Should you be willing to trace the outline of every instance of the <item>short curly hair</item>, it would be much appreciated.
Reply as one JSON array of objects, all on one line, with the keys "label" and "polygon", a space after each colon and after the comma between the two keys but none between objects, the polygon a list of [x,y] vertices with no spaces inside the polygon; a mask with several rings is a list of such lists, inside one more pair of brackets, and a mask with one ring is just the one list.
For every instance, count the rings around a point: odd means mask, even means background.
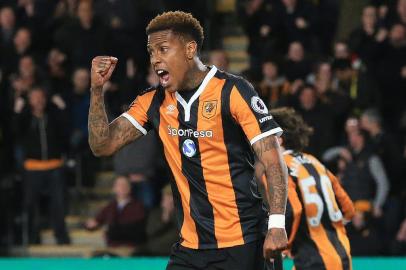
[{"label": "short curly hair", "polygon": [[306,124],[301,115],[298,114],[293,108],[287,107],[282,107],[280,108],[274,109],[270,112],[276,122],[280,125],[283,130],[282,138],[284,148],[289,149],[295,151],[302,151],[308,146],[310,137],[313,133],[313,128],[312,128]]},{"label": "short curly hair", "polygon": [[172,11],[170,12],[165,12],[159,15],[152,19],[146,28],[146,34],[149,35],[158,31],[171,30],[176,33],[185,36],[187,36],[195,41],[196,41],[199,53],[201,50],[204,38],[204,32],[202,27],[199,21],[192,16],[192,14],[179,11]]}]

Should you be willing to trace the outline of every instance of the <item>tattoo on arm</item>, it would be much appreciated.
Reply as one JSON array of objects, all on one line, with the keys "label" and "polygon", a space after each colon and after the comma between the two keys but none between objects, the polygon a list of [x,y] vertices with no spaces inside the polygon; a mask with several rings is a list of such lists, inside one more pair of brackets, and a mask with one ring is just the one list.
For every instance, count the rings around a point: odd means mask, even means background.
[{"label": "tattoo on arm", "polygon": [[258,158],[265,170],[266,179],[268,187],[267,194],[268,192],[270,214],[285,214],[287,198],[287,168],[283,159],[280,147],[276,137],[274,136],[268,136],[254,143],[253,148]]},{"label": "tattoo on arm", "polygon": [[97,156],[111,155],[125,145],[129,143],[142,135],[140,131],[133,127],[131,123],[126,119],[120,117],[116,119],[109,125],[105,110],[103,94],[97,90],[93,90],[91,94],[91,100],[88,118],[89,144],[93,153]]}]

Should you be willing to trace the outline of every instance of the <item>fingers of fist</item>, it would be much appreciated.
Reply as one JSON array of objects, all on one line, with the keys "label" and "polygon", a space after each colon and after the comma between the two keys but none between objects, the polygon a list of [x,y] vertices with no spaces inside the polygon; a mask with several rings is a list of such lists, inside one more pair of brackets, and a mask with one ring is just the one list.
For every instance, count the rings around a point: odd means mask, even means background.
[{"label": "fingers of fist", "polygon": [[286,234],[285,229],[277,228],[273,228],[269,230],[265,240],[263,252],[264,257],[268,259],[276,256],[282,251],[287,248],[287,243],[288,243]]},{"label": "fingers of fist", "polygon": [[95,57],[92,62],[92,68],[95,72],[100,74],[100,75],[104,76],[108,73],[112,66],[113,66],[117,63],[118,59],[114,57],[108,56],[97,56],[99,57]]}]

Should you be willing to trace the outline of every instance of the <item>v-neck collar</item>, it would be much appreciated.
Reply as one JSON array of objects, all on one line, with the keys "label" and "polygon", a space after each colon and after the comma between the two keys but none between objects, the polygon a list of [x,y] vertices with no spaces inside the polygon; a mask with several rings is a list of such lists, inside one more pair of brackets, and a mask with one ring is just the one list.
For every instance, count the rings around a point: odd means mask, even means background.
[{"label": "v-neck collar", "polygon": [[181,104],[184,109],[185,116],[185,120],[187,123],[190,119],[190,113],[191,107],[193,103],[201,94],[205,89],[210,80],[214,77],[215,73],[217,72],[217,68],[214,66],[212,66],[211,69],[205,77],[201,84],[197,90],[190,99],[187,103],[182,96],[176,91],[175,94],[177,101]]}]

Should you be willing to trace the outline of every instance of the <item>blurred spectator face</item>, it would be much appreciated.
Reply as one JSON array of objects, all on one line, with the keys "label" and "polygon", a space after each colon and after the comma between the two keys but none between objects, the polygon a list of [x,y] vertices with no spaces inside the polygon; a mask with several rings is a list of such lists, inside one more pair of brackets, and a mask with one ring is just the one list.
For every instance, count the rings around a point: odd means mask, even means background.
[{"label": "blurred spectator face", "polygon": [[304,58],[304,49],[301,43],[299,42],[292,42],[289,46],[288,55],[288,59],[294,62],[299,62],[303,60]]},{"label": "blurred spectator face", "polygon": [[35,70],[35,64],[31,56],[25,56],[20,59],[19,66],[19,72],[22,78],[23,77],[29,77],[34,76]]},{"label": "blurred spectator face", "polygon": [[332,69],[330,64],[328,63],[321,63],[318,69],[317,76],[317,78],[328,80],[330,80],[332,75]]},{"label": "blurred spectator face", "polygon": [[403,25],[399,24],[396,24],[392,26],[392,27],[389,34],[389,38],[392,45],[396,47],[404,45],[406,41],[406,33],[405,28]]},{"label": "blurred spectator face", "polygon": [[52,48],[48,55],[48,65],[51,67],[55,67],[61,65],[62,65],[66,58],[65,54],[62,53],[62,52],[55,48]]},{"label": "blurred spectator face", "polygon": [[377,19],[377,11],[375,7],[371,6],[368,6],[363,9],[362,19],[362,23],[364,26],[365,27],[374,27],[376,23]]},{"label": "blurred spectator face", "polygon": [[278,67],[275,63],[271,62],[264,62],[262,66],[262,72],[265,79],[276,79],[278,76]]},{"label": "blurred spectator face", "polygon": [[331,83],[331,79],[332,75],[331,66],[329,63],[321,63],[318,67],[317,73],[316,76],[315,86],[318,93],[322,94],[326,92],[330,89]]},{"label": "blurred spectator face", "polygon": [[316,91],[308,86],[301,91],[299,98],[300,103],[302,108],[306,110],[310,110],[314,108],[316,104],[317,100]]},{"label": "blurred spectator face", "polygon": [[174,206],[173,197],[171,193],[163,193],[162,195],[161,204],[161,208],[165,210],[163,211],[171,212],[174,208]]},{"label": "blurred spectator face", "polygon": [[358,132],[360,128],[359,120],[358,119],[354,117],[351,117],[347,119],[345,123],[345,130],[347,134],[348,135],[355,132]]},{"label": "blurred spectator face", "polygon": [[150,66],[149,71],[147,75],[147,81],[150,86],[155,86],[159,84],[159,78],[158,76],[153,69],[152,66]]},{"label": "blurred spectator face", "polygon": [[21,53],[25,51],[30,47],[31,43],[31,32],[26,28],[22,28],[18,30],[14,38],[14,43],[17,51]]},{"label": "blurred spectator face", "polygon": [[121,177],[117,177],[114,183],[113,189],[113,193],[116,195],[116,198],[124,199],[130,197],[130,193],[131,189],[130,184],[127,178],[123,176],[119,176]]},{"label": "blurred spectator face", "polygon": [[363,115],[362,115],[360,119],[360,125],[362,129],[369,131],[372,127],[373,124],[367,116]]},{"label": "blurred spectator face", "polygon": [[337,59],[348,59],[350,55],[349,54],[348,45],[346,43],[342,42],[338,42],[335,44],[334,51],[334,57]]},{"label": "blurred spectator face", "polygon": [[354,151],[359,151],[363,149],[365,140],[363,134],[358,130],[357,132],[353,132],[349,134],[348,139],[349,139],[349,143],[352,149],[356,150]]},{"label": "blurred spectator face", "polygon": [[286,8],[294,8],[296,4],[297,0],[282,0],[282,1]]},{"label": "blurred spectator face", "polygon": [[78,8],[77,15],[82,25],[86,26],[91,25],[91,23],[93,18],[93,14],[92,5],[90,1],[84,1],[82,0],[79,4]]},{"label": "blurred spectator face", "polygon": [[405,22],[406,18],[406,0],[399,0],[397,6],[397,11],[399,15],[400,16],[402,21]]},{"label": "blurred spectator face", "polygon": [[14,28],[15,24],[15,15],[13,10],[9,7],[5,7],[0,10],[0,25],[3,29],[8,30],[10,30]]},{"label": "blurred spectator face", "polygon": [[226,71],[228,70],[229,62],[226,52],[222,50],[215,50],[210,52],[210,63],[215,66],[221,70]]},{"label": "blurred spectator face", "polygon": [[46,99],[46,95],[44,91],[40,88],[35,88],[31,90],[29,94],[29,103],[33,111],[38,112],[43,112],[45,109],[47,100]]},{"label": "blurred spectator face", "polygon": [[74,92],[78,94],[82,94],[88,91],[89,85],[89,81],[90,77],[89,72],[87,69],[81,68],[79,69],[78,69],[74,72],[73,77]]}]

